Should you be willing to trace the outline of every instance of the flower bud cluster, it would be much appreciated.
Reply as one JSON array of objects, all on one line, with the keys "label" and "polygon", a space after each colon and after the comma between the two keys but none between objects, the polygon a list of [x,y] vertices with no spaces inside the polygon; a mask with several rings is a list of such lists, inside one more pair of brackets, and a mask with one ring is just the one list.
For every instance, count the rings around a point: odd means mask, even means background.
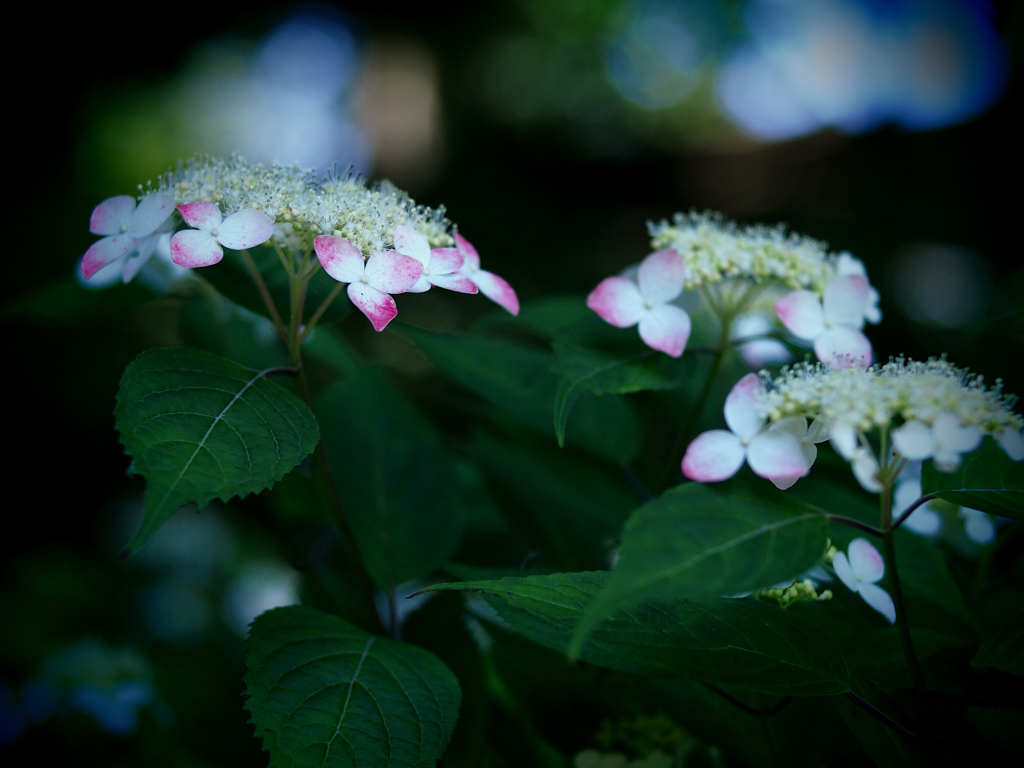
[{"label": "flower bud cluster", "polygon": [[809,601],[823,601],[830,600],[833,596],[831,590],[825,589],[819,594],[812,580],[808,578],[794,583],[787,587],[770,587],[755,591],[751,596],[758,599],[766,599],[776,601],[780,607],[784,608],[796,602]]},{"label": "flower bud cluster", "polygon": [[672,221],[647,222],[653,249],[673,248],[680,254],[686,267],[686,289],[717,283],[730,278],[746,277],[758,280],[778,280],[791,289],[808,289],[821,296],[826,286],[837,274],[837,256],[829,253],[824,242],[787,232],[782,223],[774,228],[761,225],[742,227],[726,219],[720,214],[709,212],[691,213],[676,213]]}]

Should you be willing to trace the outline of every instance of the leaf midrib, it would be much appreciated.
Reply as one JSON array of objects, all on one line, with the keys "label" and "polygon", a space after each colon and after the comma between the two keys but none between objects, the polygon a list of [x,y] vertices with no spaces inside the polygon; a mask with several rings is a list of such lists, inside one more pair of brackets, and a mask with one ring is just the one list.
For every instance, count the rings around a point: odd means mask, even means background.
[{"label": "leaf midrib", "polygon": [[353,689],[364,662],[375,639],[372,635],[367,641],[353,674],[349,684],[349,688],[341,714],[340,714],[336,730],[328,742],[321,765],[321,768],[326,766],[333,742],[340,733],[342,725],[351,697]]}]

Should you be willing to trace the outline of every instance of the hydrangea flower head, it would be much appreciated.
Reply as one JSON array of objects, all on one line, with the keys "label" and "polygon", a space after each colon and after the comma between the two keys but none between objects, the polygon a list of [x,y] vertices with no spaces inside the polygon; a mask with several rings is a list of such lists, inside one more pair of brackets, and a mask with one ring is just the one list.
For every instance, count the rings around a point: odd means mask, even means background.
[{"label": "hydrangea flower head", "polygon": [[669,247],[650,254],[640,265],[636,281],[620,276],[605,278],[588,296],[586,304],[608,323],[617,327],[628,327],[639,325],[640,338],[650,347],[676,357],[681,356],[688,340],[691,328],[689,315],[682,309],[669,303],[682,293],[686,270],[677,252]]},{"label": "hydrangea flower head", "polygon": [[841,552],[837,553],[832,562],[832,566],[837,576],[850,590],[859,594],[869,606],[880,613],[893,625],[896,620],[895,607],[891,596],[883,589],[876,584],[885,574],[885,565],[881,554],[865,538],[855,538],[848,547],[848,555]]}]

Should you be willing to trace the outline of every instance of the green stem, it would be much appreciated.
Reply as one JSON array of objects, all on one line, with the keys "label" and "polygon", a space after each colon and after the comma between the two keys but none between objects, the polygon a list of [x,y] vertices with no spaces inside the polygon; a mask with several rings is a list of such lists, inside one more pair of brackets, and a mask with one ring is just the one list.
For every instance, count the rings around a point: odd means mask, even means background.
[{"label": "green stem", "polygon": [[342,289],[346,287],[344,283],[338,283],[321,303],[300,334],[297,342],[301,344],[308,336],[312,331],[316,324]]},{"label": "green stem", "polygon": [[902,589],[896,561],[891,511],[892,483],[886,482],[880,493],[884,557],[896,613],[896,621],[905,658],[913,684],[920,696],[923,704],[926,689],[924,680],[914,648],[907,617]]},{"label": "green stem", "polygon": [[280,315],[273,301],[268,288],[248,250],[242,248],[241,253],[266,305],[280,337],[287,347],[288,343],[288,338],[287,333]]},{"label": "green stem", "polygon": [[272,239],[271,243],[283,266],[290,277],[294,278],[296,273],[290,261],[278,243]]}]

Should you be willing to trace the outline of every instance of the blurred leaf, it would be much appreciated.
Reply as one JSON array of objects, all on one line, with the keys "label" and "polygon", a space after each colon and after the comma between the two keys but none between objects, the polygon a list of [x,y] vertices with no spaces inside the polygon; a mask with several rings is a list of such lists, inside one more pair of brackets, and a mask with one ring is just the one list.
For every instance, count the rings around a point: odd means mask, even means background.
[{"label": "blurred leaf", "polygon": [[[933,764],[922,747],[909,741],[903,736],[896,733],[883,723],[846,697],[836,696],[832,700],[838,712],[857,740],[878,766],[885,768],[903,768],[907,766],[925,766]],[[885,712],[885,703],[875,700],[874,704]],[[911,726],[909,722],[900,725]]]},{"label": "blurred leaf", "polygon": [[940,498],[953,503],[997,515],[1024,520],[1024,462],[1013,462],[991,437],[986,437],[978,450],[964,458],[960,466],[956,471],[949,473],[939,471],[930,460],[925,463],[922,470],[922,489],[924,494],[935,493]]},{"label": "blurred leaf", "polygon": [[553,344],[554,354],[553,370],[559,377],[554,406],[555,431],[560,445],[564,442],[565,429],[571,410],[581,395],[588,392],[598,395],[630,393],[645,390],[659,390],[675,388],[682,383],[684,374],[692,369],[692,358],[678,359],[649,348],[633,333],[626,333],[594,317],[575,324],[556,337]]},{"label": "blurred leaf", "polygon": [[444,446],[430,423],[374,370],[367,370],[329,388],[317,399],[317,410],[321,418],[325,445],[342,502],[350,518],[361,551],[372,579],[384,590],[391,591],[399,584],[422,575],[444,562],[457,548],[463,532],[464,514],[457,476]]},{"label": "blurred leaf", "polygon": [[215,497],[227,501],[232,497],[258,492],[274,484],[313,450],[319,438],[317,423],[306,405],[287,390],[265,379],[270,370],[256,371],[210,353],[186,348],[169,348],[144,351],[128,366],[121,380],[115,412],[116,424],[128,454],[134,459],[134,470],[148,481],[142,522],[125,550],[133,554],[163,521],[180,507],[193,501],[200,510]]},{"label": "blurred leaf", "polygon": [[454,729],[461,698],[459,683],[445,665],[425,650],[373,636],[341,619],[307,607],[293,606],[265,612],[255,620],[250,631],[246,660],[246,705],[273,765],[316,768],[387,765],[403,768],[434,768]]},{"label": "blurred leaf", "polygon": [[[843,692],[850,687],[845,664],[825,635],[792,613],[757,600],[720,599],[666,603],[641,602],[601,620],[580,647],[579,658],[590,663],[632,673],[670,676],[736,685],[770,694],[821,695]],[[574,629],[612,577],[608,572],[584,572],[435,585],[426,591],[451,590],[482,592],[485,599],[509,626],[533,640],[564,653]]]},{"label": "blurred leaf", "polygon": [[1018,620],[1007,625],[985,639],[971,663],[973,667],[981,669],[986,668],[994,668],[1015,675],[1024,676],[1024,625]]},{"label": "blurred leaf", "polygon": [[584,455],[560,450],[551,444],[533,440],[500,440],[482,430],[475,439],[480,466],[495,487],[495,494],[505,515],[531,544],[548,556],[562,570],[583,570],[607,567],[607,554],[620,537],[622,526],[637,501],[618,469]]},{"label": "blurred leaf", "polygon": [[571,325],[592,314],[592,310],[587,307],[583,296],[555,296],[522,305],[519,315],[513,316],[504,311],[496,311],[483,317],[473,325],[474,332],[484,332],[499,328],[505,328],[525,330],[546,338],[551,338],[562,329]]},{"label": "blurred leaf", "polygon": [[797,577],[818,561],[826,547],[828,525],[822,512],[762,482],[744,486],[733,482],[721,485],[685,484],[669,491],[639,508],[626,524],[618,562],[607,589],[592,604],[577,628],[569,654],[575,655],[593,624],[611,609],[644,600],[666,600],[714,597],[744,593]]},{"label": "blurred leaf", "polygon": [[[247,265],[239,252],[227,249],[223,259],[214,268],[202,270],[201,275],[224,296],[239,305],[264,317],[270,317],[267,307]],[[263,245],[250,249],[250,254],[263,278],[278,311],[287,325],[290,302],[289,277],[273,248]],[[336,282],[320,268],[309,280],[304,308],[304,319],[308,319],[331,291],[337,286]],[[343,290],[333,301],[317,325],[326,324],[343,317],[351,310],[351,303]]]},{"label": "blurred leaf", "polygon": [[[497,406],[502,413],[547,435],[551,434],[551,417],[555,399],[556,381],[551,371],[551,355],[541,350],[509,342],[468,336],[458,337],[432,333],[404,325],[401,330],[443,371],[461,385]],[[582,400],[570,425],[569,442],[616,462],[628,461],[637,453],[640,440],[639,426],[628,404],[618,399]]]}]

